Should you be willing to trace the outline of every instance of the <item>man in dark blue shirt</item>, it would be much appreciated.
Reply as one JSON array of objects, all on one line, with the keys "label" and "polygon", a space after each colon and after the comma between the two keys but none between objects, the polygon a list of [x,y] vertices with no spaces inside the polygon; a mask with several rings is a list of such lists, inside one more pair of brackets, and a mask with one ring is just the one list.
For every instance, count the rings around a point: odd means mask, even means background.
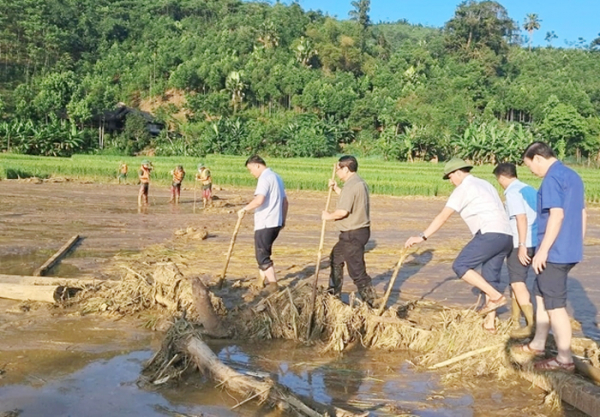
[{"label": "man in dark blue shirt", "polygon": [[558,356],[534,364],[537,370],[558,370],[575,371],[571,350],[572,329],[566,308],[567,292],[567,274],[583,258],[583,241],[586,225],[586,217],[583,182],[578,174],[558,161],[550,147],[542,142],[533,142],[524,152],[523,160],[534,175],[544,178],[538,193],[537,211],[538,223],[538,247],[532,263],[536,276],[535,290],[537,303],[536,330],[534,338],[529,344],[518,347],[517,350],[540,356],[544,354],[546,340],[551,326],[558,350]]}]

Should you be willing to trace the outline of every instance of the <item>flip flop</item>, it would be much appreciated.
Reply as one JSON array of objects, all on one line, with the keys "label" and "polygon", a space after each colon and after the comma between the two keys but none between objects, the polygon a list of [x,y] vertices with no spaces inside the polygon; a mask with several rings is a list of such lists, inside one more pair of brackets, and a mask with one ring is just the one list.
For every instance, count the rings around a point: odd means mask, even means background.
[{"label": "flip flop", "polygon": [[534,369],[538,371],[564,371],[572,374],[575,370],[575,365],[573,362],[569,363],[563,363],[559,361],[558,361],[556,357],[543,360],[534,364]]},{"label": "flip flop", "polygon": [[518,345],[514,346],[512,349],[514,353],[527,354],[531,354],[537,357],[540,357],[545,355],[545,350],[534,349],[530,346],[529,342],[528,344]]},{"label": "flip flop", "polygon": [[505,296],[502,296],[496,300],[490,300],[479,310],[479,314],[483,316],[484,316],[490,313],[507,304],[507,300]]}]

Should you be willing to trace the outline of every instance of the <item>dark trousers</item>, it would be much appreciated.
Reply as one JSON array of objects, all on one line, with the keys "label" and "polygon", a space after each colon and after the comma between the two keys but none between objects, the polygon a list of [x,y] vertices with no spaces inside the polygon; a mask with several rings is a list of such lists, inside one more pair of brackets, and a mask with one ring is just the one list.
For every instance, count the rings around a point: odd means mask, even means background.
[{"label": "dark trousers", "polygon": [[278,236],[282,228],[280,225],[279,227],[260,229],[255,231],[254,237],[255,245],[255,254],[259,269],[265,271],[274,265],[272,259],[271,261],[272,247],[274,242]]},{"label": "dark trousers", "polygon": [[330,257],[332,271],[337,270],[341,270],[345,263],[350,276],[359,290],[365,287],[370,286],[371,282],[371,277],[367,274],[364,257],[365,247],[370,237],[370,227],[360,229],[340,232],[339,239],[332,251]]},{"label": "dark trousers", "polygon": [[473,238],[462,250],[452,265],[454,271],[459,278],[462,278],[468,271],[476,268],[481,265],[481,275],[492,287],[501,292],[501,282],[500,275],[502,266],[506,257],[510,252],[513,246],[512,236],[506,234],[496,233],[490,233],[482,234],[478,231]]}]

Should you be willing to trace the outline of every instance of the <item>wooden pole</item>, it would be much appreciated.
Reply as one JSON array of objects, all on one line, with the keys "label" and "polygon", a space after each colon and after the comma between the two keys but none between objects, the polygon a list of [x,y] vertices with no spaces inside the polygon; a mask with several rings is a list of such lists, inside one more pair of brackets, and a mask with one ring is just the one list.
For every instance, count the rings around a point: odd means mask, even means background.
[{"label": "wooden pole", "polygon": [[[320,266],[324,244],[324,239],[326,227],[326,220],[322,220],[322,224],[319,247],[318,250],[315,277],[313,285],[311,301],[310,305],[311,310],[310,311],[306,338],[309,340],[312,329],[312,323],[316,299],[316,294],[318,285],[318,281],[320,269]],[[328,195],[325,208],[328,212],[333,190],[333,187],[328,187],[329,189]],[[333,170],[331,180],[335,182],[335,176],[337,168],[337,163],[333,165]]]},{"label": "wooden pole", "polygon": [[197,180],[195,180],[194,189],[194,196],[193,211],[194,215],[196,213],[197,195]]},{"label": "wooden pole", "polygon": [[75,244],[79,239],[79,235],[75,235],[64,245],[47,261],[39,268],[34,272],[33,276],[42,276],[49,270],[57,263],[59,262],[60,258],[66,254]]},{"label": "wooden pole", "polygon": [[400,258],[395,268],[389,284],[383,299],[381,303],[377,312],[377,315],[381,316],[386,306],[397,276],[402,265],[408,255],[408,252],[405,248],[401,254]]},{"label": "wooden pole", "polygon": [[237,235],[244,215],[238,217],[231,240],[223,270],[223,271],[220,277],[217,285],[219,289],[221,289],[226,276],[226,274],[230,260],[233,250]]},{"label": "wooden pole", "polygon": [[51,277],[21,276],[9,275],[0,274],[0,284],[28,285],[49,286],[56,286],[81,287],[87,285],[94,285],[103,284],[114,285],[120,282],[119,281],[111,280],[102,280],[86,278],[73,278]]},{"label": "wooden pole", "polygon": [[[55,285],[29,285],[7,284],[0,284],[0,298],[12,299],[13,300],[28,301],[26,300],[53,303],[59,301],[64,293],[69,290],[69,288]],[[72,289],[76,291],[80,289]]]}]

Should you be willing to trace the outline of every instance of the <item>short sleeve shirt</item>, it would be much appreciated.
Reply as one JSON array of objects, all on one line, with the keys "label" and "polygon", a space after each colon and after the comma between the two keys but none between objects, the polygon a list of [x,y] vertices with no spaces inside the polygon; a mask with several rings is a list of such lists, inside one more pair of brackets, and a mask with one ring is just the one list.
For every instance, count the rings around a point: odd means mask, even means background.
[{"label": "short sleeve shirt", "polygon": [[265,197],[264,203],[255,210],[254,219],[255,221],[254,230],[261,230],[267,228],[279,227],[283,225],[283,205],[286,195],[283,181],[280,176],[273,172],[271,169],[268,168],[263,171],[258,179],[255,195],[261,195]]},{"label": "short sleeve shirt", "polygon": [[489,233],[498,233],[512,235],[508,217],[496,189],[488,182],[472,175],[468,175],[459,186],[455,188],[448,200],[446,206],[459,213],[474,236],[478,231],[482,234]]},{"label": "short sleeve shirt", "polygon": [[584,198],[584,187],[582,179],[576,172],[562,164],[560,161],[556,161],[548,170],[539,189],[537,209],[538,219],[538,246],[542,241],[545,235],[551,208],[563,208],[564,216],[559,233],[549,252],[548,262],[555,263],[579,263],[583,257],[583,223],[582,212],[585,207]]},{"label": "short sleeve shirt", "polygon": [[367,184],[358,174],[354,174],[344,184],[337,203],[337,208],[349,212],[348,216],[335,222],[336,226],[339,231],[347,231],[360,229],[370,226],[370,207],[369,192]]},{"label": "short sleeve shirt", "polygon": [[506,189],[504,193],[506,198],[506,208],[508,215],[513,237],[513,244],[516,249],[519,245],[519,239],[516,216],[526,214],[527,222],[527,234],[525,243],[527,248],[535,248],[537,245],[537,191],[532,187],[524,183],[516,178]]}]

